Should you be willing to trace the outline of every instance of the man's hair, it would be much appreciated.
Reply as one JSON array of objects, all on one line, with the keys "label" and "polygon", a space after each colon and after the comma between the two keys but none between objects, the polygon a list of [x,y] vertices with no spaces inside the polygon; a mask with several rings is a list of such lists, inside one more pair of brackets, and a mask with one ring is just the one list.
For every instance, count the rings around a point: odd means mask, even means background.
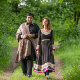
[{"label": "man's hair", "polygon": [[34,15],[31,13],[27,13],[26,18],[28,16],[32,16],[34,19]]}]

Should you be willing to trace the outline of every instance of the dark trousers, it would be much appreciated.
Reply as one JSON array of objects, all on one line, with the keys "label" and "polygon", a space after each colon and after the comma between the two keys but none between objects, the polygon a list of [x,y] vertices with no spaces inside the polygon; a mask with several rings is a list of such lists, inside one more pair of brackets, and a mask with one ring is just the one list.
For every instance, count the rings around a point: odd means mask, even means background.
[{"label": "dark trousers", "polygon": [[22,59],[21,62],[21,66],[23,73],[24,74],[28,75],[32,75],[32,71],[33,61],[34,60],[30,59],[24,58],[26,59]]},{"label": "dark trousers", "polygon": [[46,71],[45,73],[45,77],[47,75],[49,75],[49,71]]}]

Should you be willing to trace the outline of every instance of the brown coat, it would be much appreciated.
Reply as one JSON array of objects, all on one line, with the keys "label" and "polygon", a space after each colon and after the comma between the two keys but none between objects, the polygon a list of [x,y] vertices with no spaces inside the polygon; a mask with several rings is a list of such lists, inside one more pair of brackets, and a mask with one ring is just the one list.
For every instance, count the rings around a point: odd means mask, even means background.
[{"label": "brown coat", "polygon": [[[33,45],[36,53],[36,45],[37,45],[37,39],[31,38],[30,40],[29,39],[20,39],[18,37],[20,34],[25,35],[25,34],[30,34],[30,32],[29,32],[29,25],[26,24],[26,23],[21,24],[21,26],[19,27],[19,29],[17,30],[16,37],[19,43],[18,50],[17,51],[16,61],[15,62],[19,62],[21,59],[24,59],[26,56],[31,56],[31,42],[32,42]],[[31,41],[30,41],[31,40]]]}]

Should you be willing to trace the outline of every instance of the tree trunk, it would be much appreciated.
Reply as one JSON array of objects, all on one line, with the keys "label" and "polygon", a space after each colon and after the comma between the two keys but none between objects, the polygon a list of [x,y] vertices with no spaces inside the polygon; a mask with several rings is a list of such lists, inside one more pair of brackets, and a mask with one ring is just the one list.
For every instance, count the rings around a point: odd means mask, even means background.
[{"label": "tree trunk", "polygon": [[74,6],[73,10],[74,8],[73,17],[73,22],[76,22],[76,8]]},{"label": "tree trunk", "polygon": [[80,15],[80,12],[78,12],[77,17],[76,24],[78,24]]}]

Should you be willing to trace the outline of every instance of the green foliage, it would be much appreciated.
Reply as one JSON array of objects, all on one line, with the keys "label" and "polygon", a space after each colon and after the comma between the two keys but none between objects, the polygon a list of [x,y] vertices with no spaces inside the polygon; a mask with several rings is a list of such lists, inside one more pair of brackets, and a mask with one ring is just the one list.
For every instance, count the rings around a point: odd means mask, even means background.
[{"label": "green foliage", "polygon": [[20,4],[19,0],[15,0],[10,2],[11,7],[11,11],[16,13],[20,13],[20,11],[18,7],[19,2]]},{"label": "green foliage", "polygon": [[76,24],[70,22],[66,25],[67,29],[63,29],[61,32],[61,36],[62,40],[64,40],[68,39],[69,40],[71,38],[76,39],[80,34],[79,35],[80,31],[80,27],[79,29]]},{"label": "green foliage", "polygon": [[79,80],[80,78],[79,74],[80,76],[80,53],[79,55],[80,51],[80,42],[79,44],[80,38],[75,39],[77,40],[73,39],[67,40],[63,42],[62,41],[62,46],[60,46],[60,48],[55,51],[55,55],[56,53],[58,57],[61,58],[64,63],[63,68],[62,66],[63,75],[63,79],[61,80]]},{"label": "green foliage", "polygon": [[36,7],[40,6],[41,1],[39,0],[27,0],[26,2],[26,6],[27,5],[30,7],[34,6],[32,7]]},{"label": "green foliage", "polygon": [[59,3],[63,4],[61,3],[68,3],[66,4],[72,6],[70,7],[75,7],[77,12],[80,12],[80,0],[59,0]]},{"label": "green foliage", "polygon": [[11,58],[10,50],[11,52],[10,48],[10,45],[8,41],[8,38],[7,37],[9,36],[5,35],[1,36],[0,34],[1,39],[0,37],[0,66],[1,64],[0,69],[0,73],[2,71],[4,67],[7,67]]},{"label": "green foliage", "polygon": [[59,3],[62,3],[63,1],[64,0],[59,0]]},{"label": "green foliage", "polygon": [[[18,7],[18,8],[20,12],[18,13],[16,13],[18,12],[13,10],[14,7],[14,9],[18,9],[14,6],[13,9],[12,7],[13,2],[15,5],[17,1],[18,4],[18,0],[9,0],[11,1],[10,5],[9,3],[6,3],[6,5],[9,5],[5,7],[6,10],[1,12],[3,13],[4,12],[4,14],[2,14],[2,17],[3,18],[0,18],[1,23],[0,21],[1,29],[0,27],[1,33],[6,34],[4,33],[11,35],[11,36],[15,36],[15,34],[17,30],[20,25],[21,24],[25,22],[26,20],[26,15],[28,12],[32,12],[34,15],[34,22],[38,24],[40,27],[41,22],[43,17],[49,17],[51,21],[52,26],[54,26],[54,28],[51,28],[55,30],[56,29],[60,27],[59,25],[61,25],[62,21],[65,21],[68,17],[71,18],[72,18],[72,12],[70,8],[69,10],[69,6],[67,9],[67,6],[64,4],[60,5],[59,3],[54,4],[56,3],[51,3],[45,2],[41,3],[40,0],[38,1],[39,0],[33,1],[35,0],[31,1],[28,0],[24,2],[26,2],[26,6],[22,6]],[[32,4],[31,6],[27,6],[31,4]],[[67,15],[70,14],[71,14],[71,15]],[[34,5],[35,4],[37,5]]]}]

